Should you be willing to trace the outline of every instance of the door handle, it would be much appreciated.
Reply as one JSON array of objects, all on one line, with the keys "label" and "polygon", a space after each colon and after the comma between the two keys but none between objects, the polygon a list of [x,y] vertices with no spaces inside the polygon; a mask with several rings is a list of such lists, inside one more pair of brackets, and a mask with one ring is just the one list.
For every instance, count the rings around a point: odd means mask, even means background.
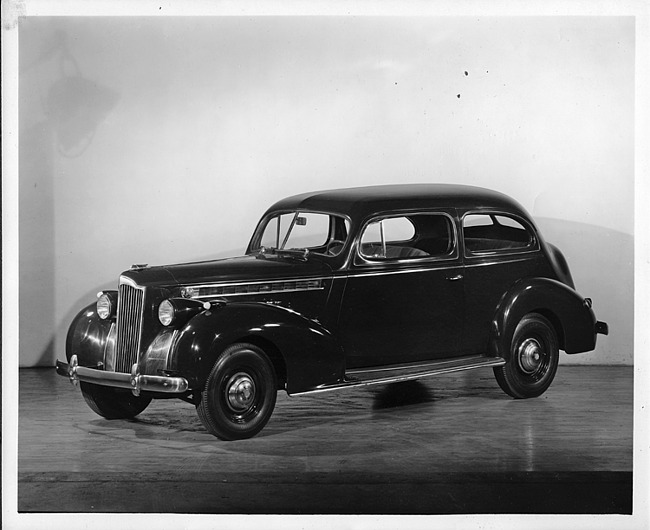
[{"label": "door handle", "polygon": [[445,278],[448,280],[451,281],[457,281],[462,279],[463,277],[463,275],[461,274],[457,274],[457,275]]}]

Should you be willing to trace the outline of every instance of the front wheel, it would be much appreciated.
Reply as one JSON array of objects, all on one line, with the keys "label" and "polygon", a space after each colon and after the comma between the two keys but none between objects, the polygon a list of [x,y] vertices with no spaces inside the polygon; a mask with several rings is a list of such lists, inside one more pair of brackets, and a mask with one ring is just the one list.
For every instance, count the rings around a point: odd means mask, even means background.
[{"label": "front wheel", "polygon": [[275,372],[268,358],[262,350],[254,345],[241,343],[229,346],[218,358],[207,380],[197,408],[198,415],[206,429],[212,434],[224,440],[233,440],[249,438],[258,433],[267,423],[273,411],[277,395],[277,385]]},{"label": "front wheel", "polygon": [[557,336],[555,330],[549,321],[541,315],[536,313],[532,313],[523,317],[515,329],[511,344],[509,361],[503,366],[494,368],[495,377],[502,390],[514,398],[527,398],[536,397],[545,392],[550,385],[555,375],[559,359],[559,349]]}]

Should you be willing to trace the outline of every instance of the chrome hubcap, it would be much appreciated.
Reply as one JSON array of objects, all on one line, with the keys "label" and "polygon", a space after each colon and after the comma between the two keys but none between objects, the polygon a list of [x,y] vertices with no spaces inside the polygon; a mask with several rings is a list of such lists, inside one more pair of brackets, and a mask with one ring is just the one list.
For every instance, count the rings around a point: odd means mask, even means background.
[{"label": "chrome hubcap", "polygon": [[537,371],[542,364],[544,353],[541,345],[536,339],[528,338],[519,346],[518,353],[518,357],[519,365],[524,373],[531,374]]},{"label": "chrome hubcap", "polygon": [[250,408],[254,401],[255,397],[255,384],[251,377],[245,373],[237,373],[230,378],[226,386],[226,396],[231,409],[237,412],[243,412]]}]

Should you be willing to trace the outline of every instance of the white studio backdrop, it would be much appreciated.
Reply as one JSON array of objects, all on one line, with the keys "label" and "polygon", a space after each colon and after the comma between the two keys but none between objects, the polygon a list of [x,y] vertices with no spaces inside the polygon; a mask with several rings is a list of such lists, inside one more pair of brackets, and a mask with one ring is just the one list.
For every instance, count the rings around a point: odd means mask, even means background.
[{"label": "white studio backdrop", "polygon": [[64,355],[65,332],[73,316],[103,288],[115,288],[119,273],[134,263],[160,264],[241,254],[262,211],[283,196],[312,190],[387,183],[444,182],[476,185],[503,191],[522,203],[534,217],[548,241],[558,245],[567,256],[580,294],[593,298],[598,318],[609,323],[611,332],[592,354],[562,357],[562,363],[633,364],[634,250],[634,19],[630,17],[446,17],[195,17],[175,18],[85,17],[26,17],[19,26],[19,122],[20,366],[51,366]]}]

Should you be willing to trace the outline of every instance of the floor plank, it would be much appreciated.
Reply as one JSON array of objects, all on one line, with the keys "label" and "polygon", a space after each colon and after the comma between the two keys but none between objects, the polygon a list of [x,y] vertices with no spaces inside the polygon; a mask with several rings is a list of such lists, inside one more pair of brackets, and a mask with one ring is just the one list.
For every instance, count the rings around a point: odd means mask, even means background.
[{"label": "floor plank", "polygon": [[223,442],[205,432],[192,406],[177,400],[154,401],[135,421],[103,420],[87,408],[79,391],[52,370],[24,369],[20,371],[18,483],[18,509],[27,512],[76,512],[305,513],[630,513],[632,500],[633,369],[629,367],[561,366],[550,390],[538,399],[512,400],[499,389],[490,369],[473,370],[412,382],[354,389],[290,398],[279,392],[275,412],[266,428],[252,440]]}]

